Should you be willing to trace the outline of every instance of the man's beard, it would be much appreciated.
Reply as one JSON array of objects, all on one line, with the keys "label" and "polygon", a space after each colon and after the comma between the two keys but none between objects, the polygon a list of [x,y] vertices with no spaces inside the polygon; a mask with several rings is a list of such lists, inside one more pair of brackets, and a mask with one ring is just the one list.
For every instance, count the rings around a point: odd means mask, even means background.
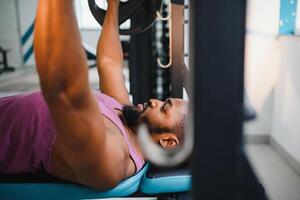
[{"label": "man's beard", "polygon": [[136,128],[140,121],[140,116],[142,112],[138,110],[138,108],[128,105],[124,105],[123,108],[122,112],[124,121],[128,127],[129,126],[131,128]]},{"label": "man's beard", "polygon": [[155,127],[150,123],[148,118],[145,116],[141,116],[141,114],[145,111],[146,107],[143,110],[143,111],[140,110],[136,107],[130,105],[126,105],[124,106],[123,107],[122,113],[123,115],[123,122],[131,129],[135,132],[139,125],[143,123],[146,124],[150,133],[154,132],[159,133],[164,133],[169,131],[170,130],[162,127]]}]

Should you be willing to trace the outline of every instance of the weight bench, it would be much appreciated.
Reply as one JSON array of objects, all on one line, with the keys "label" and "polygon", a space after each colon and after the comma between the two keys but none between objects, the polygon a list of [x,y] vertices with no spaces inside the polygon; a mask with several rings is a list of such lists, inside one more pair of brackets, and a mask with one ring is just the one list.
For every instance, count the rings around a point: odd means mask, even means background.
[{"label": "weight bench", "polygon": [[32,174],[12,175],[0,175],[0,199],[45,199],[43,200],[52,199],[94,199],[116,197],[138,197],[159,196],[166,197],[168,194],[174,196],[174,193],[181,193],[189,191],[191,187],[191,176],[188,169],[186,167],[178,169],[168,170],[160,170],[152,166],[147,163],[137,174],[123,181],[116,187],[107,191],[98,191],[81,185],[63,181],[49,176],[50,175],[41,174],[32,178]]}]

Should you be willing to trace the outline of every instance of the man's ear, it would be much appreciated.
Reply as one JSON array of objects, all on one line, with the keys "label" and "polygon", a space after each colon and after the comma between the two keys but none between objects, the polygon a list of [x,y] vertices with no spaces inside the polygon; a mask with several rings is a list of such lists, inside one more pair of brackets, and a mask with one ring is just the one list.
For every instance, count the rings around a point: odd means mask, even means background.
[{"label": "man's ear", "polygon": [[159,144],[164,148],[169,150],[170,149],[174,149],[179,145],[179,141],[176,135],[172,133],[164,133],[162,134],[161,135],[161,136],[159,140]]}]

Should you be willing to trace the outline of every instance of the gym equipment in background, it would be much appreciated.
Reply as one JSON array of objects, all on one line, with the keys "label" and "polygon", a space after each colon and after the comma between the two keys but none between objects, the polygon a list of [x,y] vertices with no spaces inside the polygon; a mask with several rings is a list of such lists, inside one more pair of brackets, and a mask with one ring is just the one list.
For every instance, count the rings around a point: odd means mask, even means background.
[{"label": "gym equipment in background", "polygon": [[5,65],[4,66],[1,70],[0,68],[0,75],[3,72],[11,72],[15,71],[15,68],[8,65],[7,57],[7,53],[11,50],[5,49],[3,49],[0,45],[0,51],[2,55],[2,59],[3,59],[0,63],[1,64]]},{"label": "gym equipment in background", "polygon": [[[152,62],[151,69],[149,75],[150,75],[149,79],[150,83],[150,98],[158,99],[163,101],[170,97],[170,90],[171,92],[170,84],[170,80],[171,76],[170,72],[170,68],[164,68],[159,66],[158,59],[165,65],[171,60],[168,52],[170,52],[169,45],[170,40],[169,37],[170,33],[168,25],[170,21],[166,20],[157,20],[152,27],[153,31],[151,31],[151,37],[153,38],[152,47]],[[163,2],[160,15],[161,18],[167,18],[164,16],[170,16],[169,11],[170,5]]]},{"label": "gym equipment in background", "polygon": [[[90,64],[89,63],[89,68],[92,68],[97,66],[96,59],[96,48],[94,48],[88,44],[82,41],[82,45],[85,51],[88,61],[94,61],[94,63]],[[128,60],[129,58],[129,47],[130,45],[128,41],[121,41],[122,48],[123,52],[124,60]]]},{"label": "gym equipment in background", "polygon": [[[136,34],[141,33],[149,29],[152,25],[157,17],[157,11],[159,11],[162,3],[162,0],[129,0],[125,2],[120,2],[119,9],[119,23],[120,25],[124,23],[125,21],[129,20],[140,13],[146,13],[144,19],[140,21],[140,23],[133,25],[128,29],[120,29],[120,33],[121,35],[125,35]],[[98,23],[102,26],[104,22],[106,11],[105,9],[101,8],[96,4],[96,0],[89,0],[88,3],[92,14]]]},{"label": "gym equipment in background", "polygon": [[[163,8],[163,15],[158,18],[163,18],[162,23],[169,21],[162,28],[165,33],[161,34],[166,38],[162,38],[164,44],[162,45],[165,50],[162,54],[165,62],[167,60],[166,64],[162,64],[161,62],[157,62],[158,66],[164,69],[170,67],[171,79],[170,77],[171,88],[169,85],[169,91],[171,92],[170,97],[179,98],[183,98],[183,89],[186,85],[184,83],[184,79],[187,73],[188,75],[188,70],[184,62],[184,13],[184,1],[171,2],[171,4]],[[149,135],[147,127],[141,125],[138,131],[138,138],[144,154],[149,162],[155,165],[166,167],[175,166],[183,162],[188,158],[192,151],[193,145],[193,133],[192,117],[191,108],[189,108],[189,114],[187,114],[186,126],[183,143],[179,147],[174,150],[165,150],[163,149],[153,142]],[[193,96],[189,89],[186,89],[189,96]]]},{"label": "gym equipment in background", "polygon": [[243,117],[244,121],[250,121],[256,118],[257,114],[255,109],[251,103],[249,99],[248,95],[245,90],[244,93],[244,102]]}]

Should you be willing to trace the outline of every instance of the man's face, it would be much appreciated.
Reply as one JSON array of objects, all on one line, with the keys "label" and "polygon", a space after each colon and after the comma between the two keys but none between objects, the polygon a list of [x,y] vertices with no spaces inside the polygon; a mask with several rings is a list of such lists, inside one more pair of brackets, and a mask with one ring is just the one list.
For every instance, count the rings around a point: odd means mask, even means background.
[{"label": "man's face", "polygon": [[188,103],[181,99],[170,98],[163,102],[159,100],[154,99],[150,99],[144,106],[140,104],[136,106],[123,106],[123,116],[125,120],[127,125],[134,129],[138,127],[142,123],[147,124],[152,138],[155,143],[160,144],[163,148],[168,149],[173,149],[177,147],[180,143],[182,138],[183,130],[183,124],[184,117],[187,113]]},{"label": "man's face", "polygon": [[143,110],[140,116],[140,122],[145,122],[149,127],[150,131],[153,130],[173,130],[176,125],[180,122],[181,122],[184,116],[187,112],[187,102],[181,99],[175,98],[170,98],[164,101],[165,102],[158,100],[154,99],[150,99],[147,104],[143,106],[139,105],[138,106],[139,108],[143,108]]}]

